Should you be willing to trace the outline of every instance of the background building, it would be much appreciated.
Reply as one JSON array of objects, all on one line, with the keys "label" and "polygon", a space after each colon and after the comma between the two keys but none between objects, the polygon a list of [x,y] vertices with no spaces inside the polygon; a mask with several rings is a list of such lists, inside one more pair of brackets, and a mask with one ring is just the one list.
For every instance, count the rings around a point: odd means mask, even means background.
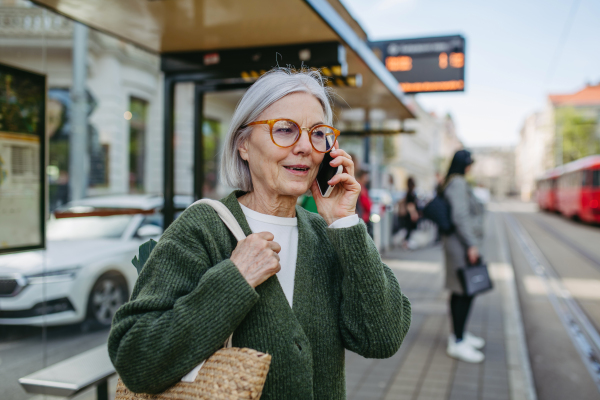
[{"label": "background building", "polygon": [[[163,190],[163,75],[160,71],[160,58],[131,44],[94,30],[89,30],[85,60],[88,128],[87,134],[88,152],[85,168],[88,178],[86,196],[135,193],[161,194]],[[72,97],[74,22],[23,0],[0,0],[0,62],[34,71],[46,71],[48,78],[48,117],[49,161],[48,165],[50,210],[69,200],[70,137],[73,126],[73,101]],[[232,114],[243,91],[208,94],[204,104],[205,117],[203,122],[206,175],[204,189],[206,197],[218,197],[224,195],[228,188],[220,187],[217,180],[220,147]],[[175,87],[175,194],[193,195],[193,124],[194,84],[182,83]]]},{"label": "background building", "polygon": [[556,166],[594,154],[600,153],[600,84],[596,85],[588,85],[581,90],[571,94],[552,94],[548,96],[546,105],[542,111],[531,114],[526,120],[520,132],[520,141],[516,148],[516,169],[519,179],[518,184],[522,199],[527,200],[531,199],[535,190],[535,180],[540,177],[543,172]]},{"label": "background building", "polygon": [[[89,31],[86,42],[86,55],[81,61],[86,72],[87,153],[84,167],[89,178],[84,192],[90,196],[106,194],[141,193],[160,193],[162,189],[162,89],[158,57],[115,38],[96,31]],[[0,5],[0,62],[34,71],[44,71],[48,77],[48,115],[47,134],[49,142],[49,157],[48,166],[50,207],[53,208],[69,200],[70,139],[73,128],[74,109],[71,89],[73,82],[73,63],[74,23],[70,20],[24,1],[1,0]]]},{"label": "background building", "polygon": [[456,135],[454,124],[450,116],[439,117],[435,114],[424,109],[413,97],[409,106],[418,119],[407,121],[407,130],[415,133],[393,137],[393,142],[395,149],[395,157],[389,161],[389,169],[399,189],[406,190],[406,179],[411,176],[415,178],[418,190],[429,195],[434,190],[437,184],[436,174],[441,175],[445,174],[449,161],[456,150],[462,148],[462,144]]},{"label": "background building", "polygon": [[483,187],[489,189],[491,196],[496,199],[501,199],[517,193],[517,187],[515,171],[515,151],[514,147],[494,147],[474,147],[469,149],[475,161],[470,173],[471,178],[474,182],[475,186]]}]

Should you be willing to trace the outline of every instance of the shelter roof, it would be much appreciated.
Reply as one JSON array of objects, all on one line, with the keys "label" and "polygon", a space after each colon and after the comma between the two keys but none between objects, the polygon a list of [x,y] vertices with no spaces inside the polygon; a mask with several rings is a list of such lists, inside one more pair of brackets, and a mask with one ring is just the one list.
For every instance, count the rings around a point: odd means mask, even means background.
[{"label": "shelter roof", "polygon": [[251,47],[338,41],[345,46],[349,74],[362,74],[362,84],[361,88],[340,88],[335,90],[341,97],[336,104],[340,107],[384,109],[388,118],[395,119],[415,118],[413,114],[405,105],[405,97],[397,82],[365,44],[366,34],[360,26],[351,16],[339,0],[126,0],[32,0],[36,3],[96,29],[120,38],[155,53],[236,49]]}]

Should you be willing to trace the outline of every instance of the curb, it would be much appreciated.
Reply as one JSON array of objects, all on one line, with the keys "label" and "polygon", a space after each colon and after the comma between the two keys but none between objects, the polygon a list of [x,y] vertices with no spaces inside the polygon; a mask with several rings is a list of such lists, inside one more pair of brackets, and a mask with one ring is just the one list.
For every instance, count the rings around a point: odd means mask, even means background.
[{"label": "curb", "polygon": [[503,302],[504,330],[507,353],[507,363],[511,395],[512,400],[537,400],[533,376],[529,360],[527,343],[526,343],[522,317],[520,310],[520,304],[515,279],[515,275],[506,239],[506,232],[504,222],[503,213],[493,212],[496,230],[500,248],[500,253],[504,263],[494,265],[493,275],[498,277],[497,281],[503,294]]}]

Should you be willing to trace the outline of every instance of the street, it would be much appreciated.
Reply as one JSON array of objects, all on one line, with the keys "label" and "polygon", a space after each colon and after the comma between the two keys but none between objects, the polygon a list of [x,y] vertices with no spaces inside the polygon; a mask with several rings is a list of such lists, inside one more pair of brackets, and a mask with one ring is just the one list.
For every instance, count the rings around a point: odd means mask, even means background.
[{"label": "street", "polygon": [[[442,250],[440,244],[413,251],[394,249],[385,253],[383,257],[396,274],[401,285],[413,305],[413,319],[410,331],[400,351],[388,360],[368,360],[348,351],[346,362],[348,399],[508,399],[527,398],[529,389],[541,400],[568,399],[600,399],[600,390],[592,375],[598,380],[597,339],[600,315],[600,228],[566,219],[558,215],[541,212],[532,204],[515,202],[490,203],[486,220],[486,239],[483,251],[495,283],[495,289],[476,300],[468,327],[472,332],[486,339],[486,360],[481,364],[469,364],[449,358],[445,353],[446,340],[449,329],[446,304],[447,295],[443,288]],[[40,399],[44,397],[26,394],[17,383],[18,378],[99,345],[106,341],[108,330],[87,330],[85,325],[48,328],[45,338],[42,328],[3,326],[0,335],[0,398],[13,400]],[[93,400],[95,392],[89,391],[76,398]],[[114,394],[114,379],[110,391]]]},{"label": "street", "polygon": [[[510,215],[527,231],[549,265],[537,265],[535,271],[519,244],[518,227],[509,223],[509,241],[516,274],[527,341],[536,390],[540,399],[556,399],[573,398],[573,393],[577,393],[577,399],[600,399],[600,365],[598,361],[598,332],[600,325],[600,241],[600,228],[568,220],[556,214],[539,213],[514,213]],[[594,374],[597,383],[591,378],[590,369]],[[578,318],[579,310],[584,314]]]}]

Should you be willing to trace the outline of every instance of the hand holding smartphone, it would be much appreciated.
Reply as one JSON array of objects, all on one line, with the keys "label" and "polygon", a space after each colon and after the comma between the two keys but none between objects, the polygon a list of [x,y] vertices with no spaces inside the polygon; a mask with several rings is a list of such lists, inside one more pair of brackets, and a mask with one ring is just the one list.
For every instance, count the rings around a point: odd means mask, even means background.
[{"label": "hand holding smartphone", "polygon": [[[329,197],[334,187],[329,185],[328,186],[328,181],[336,175],[343,172],[343,166],[341,165],[337,167],[332,167],[330,163],[333,159],[329,152],[325,153],[324,157],[320,165],[316,180],[320,191],[322,196],[326,198]],[[332,146],[330,142],[328,147]]]}]

